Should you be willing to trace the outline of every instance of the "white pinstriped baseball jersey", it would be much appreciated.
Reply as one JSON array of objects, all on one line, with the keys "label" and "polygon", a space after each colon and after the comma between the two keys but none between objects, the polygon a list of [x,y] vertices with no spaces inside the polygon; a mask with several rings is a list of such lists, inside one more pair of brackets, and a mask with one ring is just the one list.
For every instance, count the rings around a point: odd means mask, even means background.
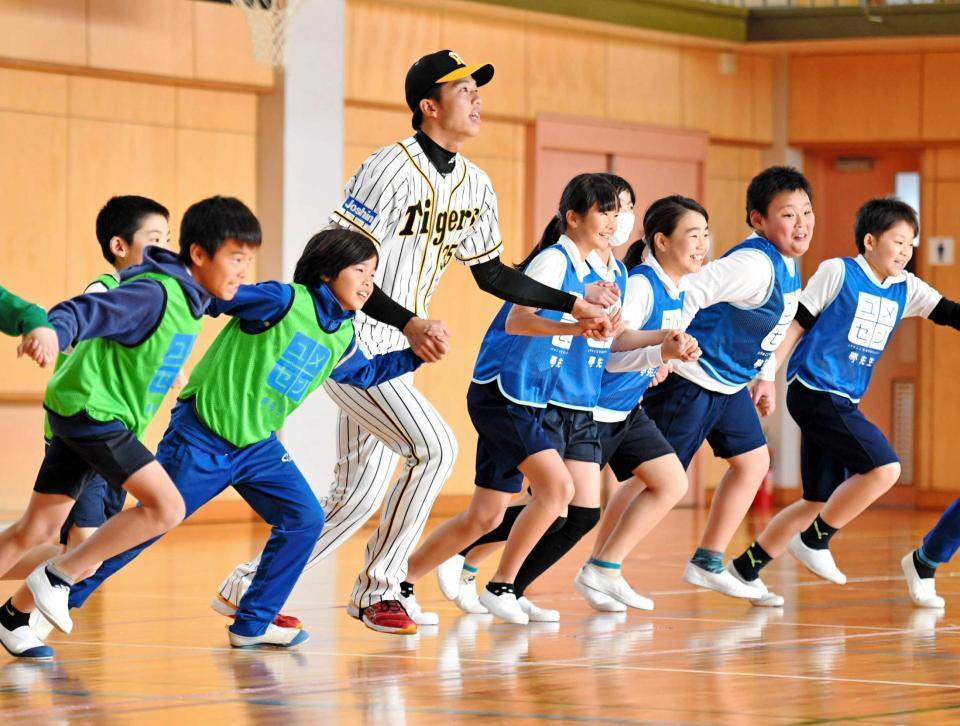
[{"label": "white pinstriped baseball jersey", "polygon": [[[346,185],[344,202],[331,216],[332,222],[362,232],[376,243],[380,257],[375,281],[389,297],[422,317],[428,317],[429,302],[446,267],[453,258],[468,266],[495,259],[502,249],[496,196],[488,175],[460,154],[455,155],[453,172],[443,175],[431,164],[414,135],[404,140],[379,149],[366,159]],[[357,314],[357,335],[367,352],[373,354],[402,349],[408,344],[400,331],[365,317],[362,312]]]}]

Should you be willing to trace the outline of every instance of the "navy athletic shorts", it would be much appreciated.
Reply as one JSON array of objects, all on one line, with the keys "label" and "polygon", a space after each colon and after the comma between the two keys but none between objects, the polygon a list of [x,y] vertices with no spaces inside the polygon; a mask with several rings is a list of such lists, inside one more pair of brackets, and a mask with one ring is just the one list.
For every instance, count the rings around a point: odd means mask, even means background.
[{"label": "navy athletic shorts", "polygon": [[468,413],[478,434],[475,485],[482,487],[510,493],[520,492],[524,475],[517,468],[526,458],[541,451],[557,448],[554,441],[543,425],[545,409],[514,403],[502,395],[496,382],[481,384],[471,382],[467,396]]},{"label": "navy athletic shorts", "polygon": [[624,481],[632,477],[634,470],[645,462],[674,453],[674,449],[642,408],[638,404],[625,420],[618,422],[598,422],[602,454],[601,467],[609,464],[618,481]]},{"label": "navy athletic shorts", "polygon": [[867,420],[856,404],[842,396],[808,388],[797,380],[789,385],[787,393],[787,408],[801,430],[801,473],[804,501],[825,502],[830,496],[849,476],[866,473],[881,466],[899,461],[889,442],[877,426]]},{"label": "navy athletic shorts", "polygon": [[709,443],[715,455],[725,459],[740,455],[766,445],[766,441],[749,391],[745,387],[732,395],[713,392],[672,373],[667,379],[647,392],[643,400],[643,407],[676,452],[685,469],[705,439]]}]

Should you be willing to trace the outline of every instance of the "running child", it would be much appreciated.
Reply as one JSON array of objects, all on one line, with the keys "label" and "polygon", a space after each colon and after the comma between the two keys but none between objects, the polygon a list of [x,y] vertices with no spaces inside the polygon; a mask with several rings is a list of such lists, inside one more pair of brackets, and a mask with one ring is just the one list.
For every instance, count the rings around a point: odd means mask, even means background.
[{"label": "running child", "polygon": [[[141,264],[144,250],[150,246],[168,247],[170,242],[169,213],[165,207],[152,199],[133,195],[113,196],[98,213],[95,225],[96,235],[103,257],[114,268],[113,272],[99,275],[84,288],[83,294],[107,291],[118,286],[121,273],[127,268]],[[22,580],[38,565],[77,545],[86,539],[108,519],[122,509],[126,494],[125,489],[110,487],[100,475],[96,474],[84,486],[61,529],[59,544],[44,544],[33,549],[0,578]],[[49,623],[36,621],[31,625],[38,630],[38,636],[43,640],[49,633]],[[54,437],[46,416],[44,422],[44,435],[47,446]],[[69,349],[58,355],[55,370],[59,369],[69,353]],[[181,382],[174,381],[173,388],[183,387]]]},{"label": "running child", "polygon": [[[372,295],[378,257],[374,243],[358,232],[335,227],[316,234],[307,244],[294,272],[294,284],[270,282],[242,286],[233,301],[214,304],[211,312],[233,317],[195,368],[180,397],[157,454],[185,500],[187,517],[231,485],[273,527],[254,580],[241,600],[228,636],[232,647],[292,647],[306,642],[309,636],[295,622],[275,620],[300,575],[324,522],[324,510],[276,434],[290,413],[329,378],[364,389],[413,371],[423,362],[409,348],[367,358],[358,346],[353,326],[354,315]],[[108,560],[96,573],[73,589],[70,606],[79,607],[96,587],[152,543],[154,539]]]},{"label": "running child", "polygon": [[[939,324],[960,328],[960,308],[904,268],[911,259],[919,226],[916,212],[907,204],[893,197],[868,200],[858,211],[855,226],[856,257],[824,260],[807,284],[801,296],[797,316],[776,354],[777,361],[789,359],[787,407],[801,431],[802,499],[783,509],[740,556],[732,561],[730,571],[746,582],[759,583],[759,573],[769,562],[787,550],[815,574],[838,585],[847,582],[828,548],[834,535],[892,487],[900,476],[900,462],[883,433],[864,416],[857,405],[869,386],[870,377],[900,321],[906,317],[926,317]],[[762,412],[767,416],[775,407],[774,383],[762,380],[754,393]],[[903,563],[905,575],[920,578],[910,556]]]},{"label": "running child", "polygon": [[[528,616],[520,609],[513,591],[513,581],[526,555],[568,504],[574,492],[572,478],[563,463],[563,452],[558,450],[544,427],[544,414],[574,336],[588,332],[591,322],[565,322],[561,312],[507,304],[496,315],[483,339],[467,397],[468,410],[478,434],[476,486],[469,508],[438,527],[409,559],[406,583],[413,585],[425,574],[500,523],[511,497],[520,490],[524,475],[531,482],[534,494],[513,527],[493,578],[479,598],[482,604],[495,615],[509,622],[527,624]],[[540,243],[545,247],[523,268],[526,275],[541,283],[581,297],[585,294],[586,258],[594,251],[602,248],[615,223],[617,200],[611,184],[591,174],[581,174],[569,182],[562,195],[555,223],[549,224]],[[557,243],[557,227],[562,233]]]},{"label": "running child", "polygon": [[684,321],[690,321],[686,331],[697,339],[703,354],[697,362],[676,364],[673,375],[645,394],[644,409],[670,443],[685,469],[705,439],[716,455],[727,460],[728,469],[715,492],[702,538],[683,575],[685,581],[734,597],[758,599],[766,595],[759,585],[741,582],[724,568],[723,553],[747,512],[770,462],[766,442],[747,386],[764,365],[781,342],[795,314],[801,284],[795,260],[809,247],[814,227],[810,185],[801,173],[790,167],[771,167],[754,177],[746,193],[746,218],[754,233],[719,259],[684,279]]},{"label": "running child", "polygon": [[191,206],[184,215],[178,255],[159,247],[145,250],[142,264],[125,271],[120,287],[106,292],[82,295],[55,306],[49,314],[62,351],[72,346],[73,351],[48,384],[44,401],[53,432],[26,513],[0,536],[0,571],[7,571],[27,550],[57,535],[83,485],[97,472],[113,487],[125,489],[136,497],[142,506],[119,512],[84,542],[53,563],[39,566],[0,611],[0,643],[15,656],[49,657],[53,654],[26,626],[34,604],[51,624],[68,634],[73,627],[68,610],[70,588],[102,561],[173,527],[183,518],[184,502],[166,472],[139,440],[194,344],[203,314],[213,297],[233,298],[261,242],[260,225],[249,209],[235,198],[212,197]]},{"label": "running child", "polygon": [[[604,509],[592,554],[575,578],[575,586],[591,606],[602,611],[621,611],[628,607],[653,610],[653,601],[635,592],[621,575],[623,560],[683,497],[688,485],[683,465],[655,424],[647,416],[639,402],[668,356],[662,347],[612,354],[602,379],[600,397],[594,415],[599,430],[602,453],[600,466],[609,465],[619,485]],[[653,202],[643,216],[644,237],[633,244],[623,259],[629,273],[623,319],[625,326],[648,330],[680,328],[684,296],[682,278],[701,269],[709,247],[708,212],[694,200],[674,194]],[[645,249],[649,252],[644,263],[640,260]]]}]

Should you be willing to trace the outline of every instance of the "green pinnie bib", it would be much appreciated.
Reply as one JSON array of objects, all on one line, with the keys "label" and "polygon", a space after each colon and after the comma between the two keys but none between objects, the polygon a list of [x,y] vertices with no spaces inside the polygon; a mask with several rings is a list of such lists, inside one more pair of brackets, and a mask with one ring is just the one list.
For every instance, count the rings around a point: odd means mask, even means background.
[{"label": "green pinnie bib", "polygon": [[185,294],[177,279],[162,273],[148,272],[133,277],[123,283],[146,278],[160,282],[165,292],[164,309],[157,327],[137,346],[126,346],[115,341],[99,338],[80,341],[54,375],[46,388],[44,407],[61,416],[68,417],[84,412],[93,420],[105,422],[119,420],[139,438],[144,432],[192,349],[201,325],[201,318],[194,317]]},{"label": "green pinnie bib", "polygon": [[238,447],[247,446],[267,438],[281,427],[289,414],[327,379],[354,339],[353,320],[346,320],[332,333],[325,332],[318,319],[312,294],[308,287],[292,283],[293,299],[288,312],[274,325],[256,333],[244,332],[236,317],[224,328],[195,368],[181,395],[182,399],[194,398],[195,409],[205,425],[222,438]]}]

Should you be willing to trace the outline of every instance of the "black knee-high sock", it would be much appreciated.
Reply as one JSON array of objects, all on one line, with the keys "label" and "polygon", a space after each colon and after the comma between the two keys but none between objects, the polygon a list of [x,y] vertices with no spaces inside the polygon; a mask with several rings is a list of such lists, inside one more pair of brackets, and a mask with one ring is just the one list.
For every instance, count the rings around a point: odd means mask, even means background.
[{"label": "black knee-high sock", "polygon": [[[506,542],[513,525],[523,509],[525,505],[517,505],[506,508],[502,522],[495,529],[479,538],[459,553],[462,556],[466,557],[471,550],[479,545],[497,542]],[[561,528],[566,520],[566,517],[558,517],[551,526],[548,532],[554,532]]]},{"label": "black knee-high sock", "polygon": [[564,525],[556,531],[545,534],[530,553],[521,566],[515,581],[515,591],[518,598],[522,597],[527,586],[563,557],[568,552],[590,531],[596,526],[600,518],[600,509],[580,507],[571,505]]}]

